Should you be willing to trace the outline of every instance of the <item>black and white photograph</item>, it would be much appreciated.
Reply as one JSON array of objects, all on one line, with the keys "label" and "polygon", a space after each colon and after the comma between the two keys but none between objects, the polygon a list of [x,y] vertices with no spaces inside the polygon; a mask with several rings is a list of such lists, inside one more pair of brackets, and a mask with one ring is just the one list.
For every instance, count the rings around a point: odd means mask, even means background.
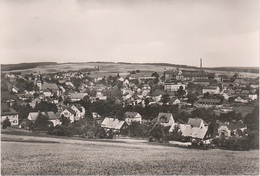
[{"label": "black and white photograph", "polygon": [[1,74],[1,175],[259,175],[259,38],[260,4],[259,0],[0,0],[0,52]]}]

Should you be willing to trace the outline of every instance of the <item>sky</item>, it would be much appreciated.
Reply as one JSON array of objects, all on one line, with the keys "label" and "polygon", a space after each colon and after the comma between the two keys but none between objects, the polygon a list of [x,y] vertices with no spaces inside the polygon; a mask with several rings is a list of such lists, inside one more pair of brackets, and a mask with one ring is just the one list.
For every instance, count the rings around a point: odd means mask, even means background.
[{"label": "sky", "polygon": [[0,0],[0,54],[1,64],[11,64],[25,62],[37,62],[48,61],[61,63],[66,62],[79,62],[100,61],[146,63],[169,63],[199,66],[199,59],[203,58],[203,66],[209,67],[224,66],[259,66],[259,0],[253,0],[61,0]]}]

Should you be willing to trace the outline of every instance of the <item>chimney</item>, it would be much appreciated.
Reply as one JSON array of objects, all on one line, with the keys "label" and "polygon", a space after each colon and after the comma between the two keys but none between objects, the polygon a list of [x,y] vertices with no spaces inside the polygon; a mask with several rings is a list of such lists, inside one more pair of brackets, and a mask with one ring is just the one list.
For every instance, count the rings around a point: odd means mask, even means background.
[{"label": "chimney", "polygon": [[200,70],[202,70],[202,58],[200,58]]}]

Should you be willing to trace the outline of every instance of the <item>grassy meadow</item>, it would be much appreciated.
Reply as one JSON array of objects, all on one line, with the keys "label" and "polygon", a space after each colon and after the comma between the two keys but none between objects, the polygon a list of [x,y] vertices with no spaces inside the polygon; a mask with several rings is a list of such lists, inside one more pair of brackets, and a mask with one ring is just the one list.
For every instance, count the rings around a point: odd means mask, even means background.
[{"label": "grassy meadow", "polygon": [[[11,136],[9,141],[2,141],[1,148],[1,175],[22,175],[26,174],[33,175],[37,174],[41,175],[46,174],[57,175],[72,175],[76,174],[83,175],[141,175],[153,174],[155,175],[164,174],[178,175],[176,174],[186,175],[190,174],[203,175],[218,175],[222,174],[229,175],[259,175],[259,163],[258,161],[259,151],[230,151],[215,149],[206,150],[188,149],[168,146],[156,145],[151,145],[148,143],[122,143],[104,142],[84,141],[50,138]],[[26,141],[16,140],[20,138],[28,139]],[[4,137],[8,138],[8,134]],[[33,142],[34,139],[38,142]]]}]

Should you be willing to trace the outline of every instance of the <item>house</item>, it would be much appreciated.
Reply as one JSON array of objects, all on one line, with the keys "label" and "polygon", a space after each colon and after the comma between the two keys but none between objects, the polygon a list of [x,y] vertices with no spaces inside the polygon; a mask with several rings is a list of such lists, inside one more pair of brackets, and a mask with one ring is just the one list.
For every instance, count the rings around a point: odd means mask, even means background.
[{"label": "house", "polygon": [[60,117],[55,115],[53,111],[49,111],[48,113],[47,111],[47,115],[49,119],[48,121],[52,123],[54,125],[52,126],[60,125],[63,123],[60,121]]},{"label": "house", "polygon": [[30,112],[27,118],[29,120],[35,122],[38,117],[38,116],[40,112]]},{"label": "house", "polygon": [[57,94],[55,95],[59,96],[61,95],[61,91],[58,86],[54,83],[43,83],[41,86],[40,92],[41,92],[46,96],[51,96],[53,94]]},{"label": "house", "polygon": [[174,92],[179,90],[177,89],[180,89],[182,87],[184,91],[185,89],[185,84],[184,84],[180,82],[176,83],[177,82],[166,82],[164,85],[164,91]]},{"label": "house", "polygon": [[242,99],[241,97],[237,97],[234,101],[238,103],[248,103],[248,100]]},{"label": "house", "polygon": [[158,115],[157,120],[160,124],[164,126],[164,127],[173,126],[175,123],[173,116],[171,113],[161,113],[161,111]]},{"label": "house", "polygon": [[197,79],[192,82],[195,84],[204,85],[205,86],[209,86],[211,81],[212,80],[206,79]]},{"label": "house", "polygon": [[257,94],[250,93],[248,96],[250,100],[256,100],[257,98]]},{"label": "house", "polygon": [[13,93],[18,93],[19,89],[17,87],[13,86],[11,90]]},{"label": "house", "polygon": [[111,118],[106,117],[102,122],[101,125],[101,127],[107,129],[107,130],[110,129],[114,131],[115,133],[115,131],[120,132],[122,130],[128,129],[127,128],[128,126],[126,122],[125,121],[121,121],[117,119]]},{"label": "house", "polygon": [[22,104],[21,103],[21,102],[18,97],[17,95],[11,94],[11,93],[7,91],[3,91],[2,93],[1,91],[1,103],[8,104],[6,105],[12,106],[16,103],[18,105]]},{"label": "house", "polygon": [[11,107],[10,108],[7,104],[3,104],[2,102],[1,107],[1,125],[3,121],[8,118],[11,123],[11,126],[18,126],[19,121],[18,117],[18,113]]},{"label": "house", "polygon": [[206,86],[208,87],[203,87],[202,92],[202,94],[204,94],[208,92],[211,94],[219,94],[220,92],[220,88],[217,86]]},{"label": "house", "polygon": [[60,115],[62,116],[62,115],[67,118],[70,119],[70,122],[74,122],[76,120],[75,115],[76,117],[76,112],[70,107],[66,107],[61,113]]},{"label": "house", "polygon": [[89,94],[87,93],[69,93],[69,96],[71,100],[71,102],[79,101],[85,97],[85,96]]},{"label": "house", "polygon": [[138,122],[142,123],[142,116],[137,112],[125,112],[124,116],[125,120],[128,125],[131,125],[132,122]]},{"label": "house", "polygon": [[199,99],[197,102],[197,106],[200,107],[204,107],[208,108],[206,107],[221,106],[222,104],[220,99],[207,98],[209,99],[203,98]]},{"label": "house", "polygon": [[221,124],[220,123],[218,130],[219,137],[224,137],[237,136],[241,136],[246,133],[247,129],[247,126],[242,122],[244,121],[240,120],[239,121],[228,123],[229,122]]},{"label": "house", "polygon": [[143,86],[142,84],[142,90],[151,90],[151,88],[148,84],[144,84]]},{"label": "house", "polygon": [[208,127],[206,123],[200,118],[189,118],[189,119],[187,124],[179,124],[179,131],[182,135],[182,136],[186,137],[190,137],[196,139],[205,139],[208,129]]},{"label": "house", "polygon": [[85,115],[85,108],[83,106],[79,105],[73,105],[69,107],[72,107],[70,108],[74,110],[76,114],[75,115],[75,120],[78,120],[84,117]]},{"label": "house", "polygon": [[34,108],[37,104],[38,104],[43,100],[39,97],[38,97],[34,99],[29,103],[30,106]]}]

